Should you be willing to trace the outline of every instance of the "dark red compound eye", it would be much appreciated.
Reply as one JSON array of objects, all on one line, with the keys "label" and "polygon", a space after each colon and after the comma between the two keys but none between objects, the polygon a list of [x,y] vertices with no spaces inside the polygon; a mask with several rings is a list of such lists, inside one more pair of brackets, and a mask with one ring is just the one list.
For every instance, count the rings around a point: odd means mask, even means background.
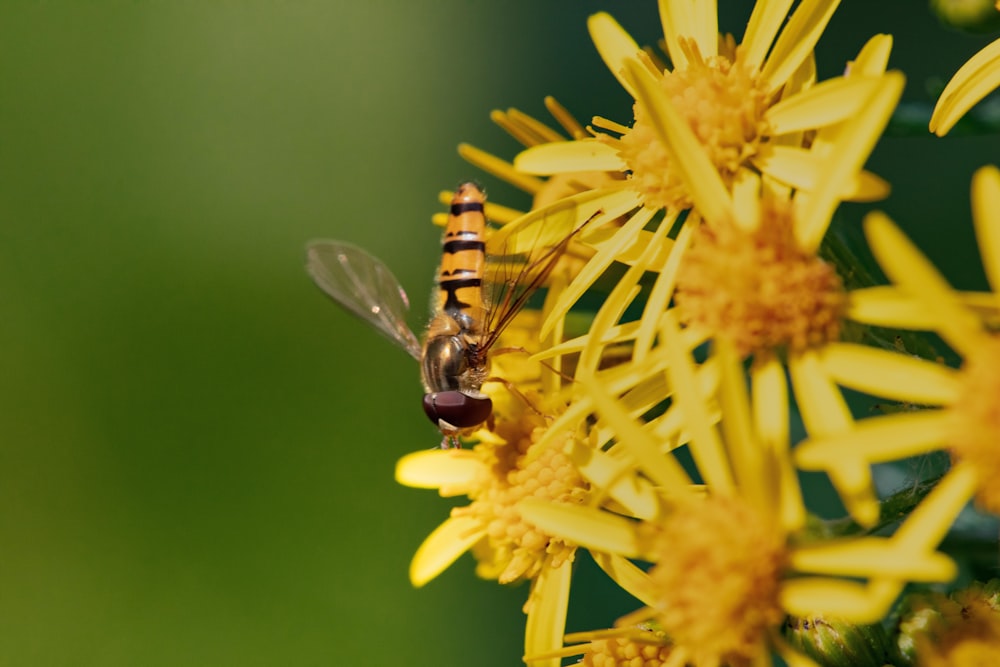
[{"label": "dark red compound eye", "polygon": [[464,429],[476,426],[486,421],[492,412],[492,402],[490,398],[485,396],[477,398],[456,390],[425,394],[423,400],[423,406],[425,412],[434,425],[439,427],[442,421],[458,429]]}]

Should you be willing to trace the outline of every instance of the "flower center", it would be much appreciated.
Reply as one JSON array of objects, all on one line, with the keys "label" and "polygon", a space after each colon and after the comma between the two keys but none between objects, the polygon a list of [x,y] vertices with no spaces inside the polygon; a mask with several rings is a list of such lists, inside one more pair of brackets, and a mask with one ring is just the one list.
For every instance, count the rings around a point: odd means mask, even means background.
[{"label": "flower center", "polygon": [[[591,641],[578,664],[587,667],[612,667],[620,665],[640,665],[644,667],[660,667],[667,664],[670,659],[671,647],[651,640],[650,643],[640,642],[630,637],[618,637],[607,639],[596,639]],[[650,631],[642,634],[654,635]]]},{"label": "flower center", "polygon": [[[758,152],[759,144],[768,131],[767,123],[762,119],[768,103],[766,91],[760,86],[756,70],[741,63],[738,56],[732,61],[721,55],[704,60],[689,41],[689,63],[685,68],[664,72],[660,79],[660,85],[702,145],[728,188],[741,165]],[[671,166],[671,158],[644,105],[638,101],[634,106],[634,126],[616,142],[621,156],[630,169],[633,186],[640,191],[650,206],[688,208],[692,203],[685,187]]]},{"label": "flower center", "polygon": [[499,445],[481,443],[475,450],[485,456],[490,473],[468,507],[453,509],[453,515],[472,516],[485,526],[490,553],[477,554],[479,561],[477,573],[486,578],[496,578],[501,584],[535,577],[545,563],[555,568],[572,559],[576,546],[539,530],[521,517],[516,507],[520,500],[527,497],[537,497],[556,502],[581,504],[586,496],[586,485],[567,456],[561,451],[566,439],[560,439],[540,450],[535,445],[544,431],[542,418],[527,411],[520,419],[498,424],[496,431],[506,442]]},{"label": "flower center", "polygon": [[1000,489],[992,482],[1000,472],[1000,448],[997,444],[1000,433],[1000,375],[996,372],[1000,364],[1000,339],[995,334],[990,340],[973,354],[968,355],[962,368],[963,389],[952,410],[950,447],[953,455],[960,459],[968,461],[980,472],[980,479],[985,480],[977,494],[977,502],[982,508],[992,512],[1000,511]]},{"label": "flower center", "polygon": [[734,498],[711,496],[706,499],[688,501],[679,506],[659,526],[652,545],[652,553],[661,555],[649,573],[656,590],[655,618],[677,648],[685,652],[687,661],[697,664],[746,664],[759,653],[770,629],[782,621],[784,613],[779,603],[779,583],[787,561],[784,539],[773,523],[761,517],[749,506]]},{"label": "flower center", "polygon": [[790,207],[785,203],[766,202],[757,229],[749,231],[728,225],[711,228],[706,225],[700,227],[682,261],[677,280],[676,302],[682,321],[705,328],[714,335],[729,338],[743,357],[784,348],[787,352],[798,352],[837,339],[846,305],[846,296],[840,279],[833,267],[813,254],[800,249],[794,237]]}]

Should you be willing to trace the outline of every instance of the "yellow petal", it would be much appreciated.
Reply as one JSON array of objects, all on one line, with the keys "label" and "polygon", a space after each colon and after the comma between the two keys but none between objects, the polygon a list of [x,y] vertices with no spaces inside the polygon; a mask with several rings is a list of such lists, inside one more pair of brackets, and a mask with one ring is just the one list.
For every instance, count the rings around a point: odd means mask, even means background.
[{"label": "yellow petal", "polygon": [[874,211],[865,218],[865,230],[872,250],[886,275],[912,296],[920,298],[926,309],[932,313],[937,322],[935,329],[947,343],[964,356],[975,352],[985,336],[976,317],[961,305],[952,289],[934,267],[886,215]]},{"label": "yellow petal", "polygon": [[667,54],[670,58],[673,69],[682,69],[687,66],[688,60],[681,46],[680,38],[691,36],[690,32],[693,22],[691,15],[691,9],[684,0],[659,0],[658,5],[659,14],[665,42]]},{"label": "yellow petal", "polygon": [[902,91],[906,79],[898,72],[889,72],[879,79],[881,83],[862,110],[844,124],[838,132],[837,142],[832,153],[828,155],[825,167],[819,177],[820,183],[809,195],[800,211],[800,217],[797,221],[796,236],[805,249],[817,249],[842,194],[850,188],[850,180],[862,168],[889,119]]},{"label": "yellow petal", "polygon": [[763,444],[771,453],[772,459],[778,462],[778,483],[773,491],[779,496],[777,503],[781,526],[788,532],[793,532],[805,523],[806,513],[799,480],[790,456],[788,389],[784,370],[778,359],[771,359],[765,362],[755,362],[751,368],[752,389],[752,400],[755,428]]},{"label": "yellow petal", "polygon": [[779,30],[784,23],[793,0],[763,0],[755,3],[741,43],[741,60],[755,69],[759,69],[772,45]]},{"label": "yellow petal", "polygon": [[849,65],[849,73],[850,77],[859,76],[876,76],[882,74],[886,71],[893,42],[892,34],[878,34],[871,37],[866,43],[853,62]]},{"label": "yellow petal", "polygon": [[592,552],[591,555],[598,566],[614,581],[624,590],[643,603],[651,606],[656,604],[655,587],[652,583],[647,573],[622,556],[603,552]]},{"label": "yellow petal", "polygon": [[853,422],[850,411],[841,393],[829,379],[816,351],[808,351],[801,354],[790,356],[788,363],[797,405],[799,406],[808,433],[814,437],[829,434],[838,434],[849,430]]},{"label": "yellow petal", "polygon": [[672,158],[672,166],[683,181],[702,216],[712,224],[725,224],[733,218],[731,199],[719,175],[702,146],[687,123],[673,107],[672,103],[646,68],[636,59],[626,61],[626,72],[635,87],[637,99],[645,105],[653,125]]},{"label": "yellow petal", "polygon": [[950,431],[948,413],[938,410],[924,410],[918,412],[898,413],[870,418],[858,421],[852,430],[805,440],[795,450],[795,458],[800,467],[809,470],[823,469],[835,466],[847,460],[862,460],[872,463],[882,463],[927,453],[942,448]]},{"label": "yellow petal", "polygon": [[933,328],[934,320],[921,301],[895,286],[880,286],[855,290],[849,293],[849,297],[847,317],[853,320],[883,327],[904,329],[925,330]]},{"label": "yellow petal", "polygon": [[632,85],[624,74],[626,60],[634,58],[642,51],[638,45],[613,17],[603,11],[588,17],[588,28],[591,37],[602,59],[610,71],[618,80],[626,91],[634,96]]},{"label": "yellow petal", "polygon": [[[600,251],[609,245],[613,245],[619,249],[614,261],[631,266],[634,265],[643,252],[653,241],[654,233],[650,231],[641,229],[630,236],[626,243],[622,244],[623,240],[620,236],[620,227],[607,226],[589,233],[583,242],[596,251]],[[647,271],[661,271],[666,263],[674,243],[671,239],[665,238],[660,242],[658,252],[650,262]],[[642,209],[635,214],[642,214]],[[654,208],[654,215],[658,211]]]},{"label": "yellow petal", "polygon": [[515,169],[523,173],[538,175],[548,175],[586,171],[623,171],[628,167],[620,156],[616,148],[596,139],[575,140],[540,144],[526,149],[516,156],[513,163]]},{"label": "yellow petal", "polygon": [[580,380],[598,412],[614,430],[620,446],[634,458],[637,465],[653,482],[668,489],[674,489],[687,486],[692,482],[674,457],[662,455],[659,444],[648,431],[644,430],[608,392],[603,383],[594,378],[586,377]]},{"label": "yellow petal", "polygon": [[1000,171],[994,166],[985,166],[976,171],[972,180],[972,210],[976,234],[984,269],[994,293],[1000,295]]},{"label": "yellow petal", "polygon": [[557,242],[574,231],[588,220],[591,227],[595,228],[628,212],[640,204],[640,195],[626,187],[610,187],[585,191],[556,201],[551,204],[531,211],[518,220],[508,224],[495,232],[487,241],[487,252],[494,255],[529,253],[541,244]]},{"label": "yellow petal", "polygon": [[468,144],[459,144],[458,150],[461,157],[473,165],[507,182],[532,195],[539,193],[546,181],[534,177],[519,173],[511,163]]},{"label": "yellow petal", "polygon": [[803,0],[792,15],[783,29],[767,59],[762,72],[762,77],[772,92],[780,88],[812,50],[822,34],[839,1],[823,0]]},{"label": "yellow petal", "polygon": [[943,90],[935,106],[929,125],[930,131],[940,136],[945,135],[964,114],[987,95],[1000,85],[1000,40],[996,40],[978,52],[958,70]]},{"label": "yellow petal", "polygon": [[719,35],[718,20],[718,10],[716,0],[676,0],[672,3],[677,6],[682,6],[686,5],[687,15],[684,20],[677,23],[677,27],[682,31],[680,34],[693,38],[698,47],[700,54],[706,59],[716,56],[718,52]]},{"label": "yellow petal", "polygon": [[[673,295],[680,263],[698,225],[697,215],[689,215],[685,220],[672,246],[670,253],[650,291],[640,322],[633,351],[633,359],[640,364],[652,349],[659,321],[658,313],[665,313]],[[676,218],[676,213],[667,212],[661,224],[672,228]]]},{"label": "yellow petal", "polygon": [[538,498],[529,497],[520,501],[516,506],[522,517],[544,532],[593,550],[614,553],[630,558],[639,557],[640,550],[635,528],[637,524],[622,517],[595,508],[555,503]]},{"label": "yellow petal", "polygon": [[855,623],[871,624],[880,622],[902,590],[904,582],[894,579],[877,579],[865,584],[836,579],[817,577],[802,577],[786,580],[782,583],[780,598],[782,607],[791,614],[806,617],[815,615],[819,609],[826,616],[838,616]]},{"label": "yellow petal", "polygon": [[968,504],[980,482],[980,477],[971,463],[959,462],[938,483],[928,495],[907,518],[893,536],[902,552],[924,551],[935,548],[944,538],[963,508]]},{"label": "yellow petal", "polygon": [[660,329],[669,364],[668,377],[675,392],[674,397],[684,417],[685,428],[691,435],[690,450],[703,480],[716,491],[726,495],[732,494],[735,485],[730,464],[718,432],[713,426],[705,397],[698,390],[699,386],[690,352],[683,342],[673,312],[668,312],[664,318],[664,325]]},{"label": "yellow petal", "polygon": [[951,405],[955,403],[961,389],[961,383],[955,370],[938,363],[928,361],[909,355],[881,350],[862,345],[843,343],[827,345],[821,352],[821,359],[828,374],[840,384],[871,395],[923,405]]},{"label": "yellow petal", "polygon": [[470,517],[453,517],[448,519],[435,529],[423,542],[412,559],[409,572],[411,583],[416,587],[423,586],[442,572],[477,542],[485,536],[485,529],[479,521]]},{"label": "yellow petal", "polygon": [[[584,294],[604,273],[626,246],[632,245],[638,232],[651,220],[656,211],[649,208],[642,208],[637,212],[618,230],[614,243],[608,243],[592,257],[572,281],[559,295],[542,325],[540,337],[546,337],[554,323],[562,319]],[[655,255],[661,245],[646,245],[645,250]]]},{"label": "yellow petal", "polygon": [[765,120],[770,123],[774,134],[780,135],[787,133],[815,129],[836,123],[842,122],[856,114],[870,97],[881,79],[873,77],[837,77],[817,84],[810,89],[780,101],[765,112]]},{"label": "yellow petal", "polygon": [[486,469],[477,455],[470,450],[451,449],[447,450],[435,449],[415,452],[404,456],[396,463],[395,478],[399,484],[416,488],[428,488],[451,487],[471,484]]},{"label": "yellow petal", "polygon": [[[797,189],[804,190],[814,190],[818,188],[825,174],[828,157],[814,150],[804,149],[798,146],[776,145],[769,150],[753,158],[752,162],[761,172]],[[885,180],[872,173],[863,170],[852,174],[845,180],[844,189],[837,194],[839,198],[848,201],[875,201],[887,197],[891,188]]]},{"label": "yellow petal", "polygon": [[[564,562],[557,569],[545,564],[532,584],[532,589],[530,593],[525,632],[525,655],[545,655],[562,648],[569,598],[572,568],[571,562]],[[562,660],[558,657],[530,661],[526,663],[531,667],[559,667]]]},{"label": "yellow petal", "polygon": [[939,582],[950,581],[955,576],[957,569],[953,560],[941,553],[904,551],[891,538],[868,537],[796,548],[791,552],[790,565],[797,571],[818,574],[865,578],[878,577],[897,578],[917,582]]},{"label": "yellow petal", "polygon": [[763,516],[771,516],[779,510],[779,500],[774,491],[778,484],[778,473],[771,464],[773,459],[768,457],[757,436],[751,416],[751,407],[742,362],[733,345],[724,338],[713,343],[713,355],[720,370],[720,381],[718,395],[719,407],[725,418],[721,423],[726,449],[731,459],[730,467],[739,487],[741,495]]},{"label": "yellow petal", "polygon": [[633,462],[619,457],[615,457],[574,440],[569,457],[579,473],[595,487],[622,505],[632,516],[642,519],[653,519],[657,514],[659,503],[655,487],[642,477],[631,473]]},{"label": "yellow petal", "polygon": [[876,496],[870,467],[865,460],[857,458],[841,459],[827,465],[826,472],[837,492],[849,515],[861,526],[867,528],[873,527],[880,517],[880,505]]}]

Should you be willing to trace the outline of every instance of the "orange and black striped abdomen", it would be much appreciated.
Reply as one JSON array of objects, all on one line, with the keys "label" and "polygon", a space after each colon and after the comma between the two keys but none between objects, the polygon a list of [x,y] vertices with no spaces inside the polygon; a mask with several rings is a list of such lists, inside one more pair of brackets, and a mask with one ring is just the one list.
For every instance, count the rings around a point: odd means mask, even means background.
[{"label": "orange and black striped abdomen", "polygon": [[472,183],[463,183],[457,190],[451,202],[450,213],[443,237],[442,258],[438,279],[439,291],[439,309],[458,319],[463,314],[478,323],[483,308],[482,287],[485,264],[485,218],[484,213],[485,195],[479,187]]}]

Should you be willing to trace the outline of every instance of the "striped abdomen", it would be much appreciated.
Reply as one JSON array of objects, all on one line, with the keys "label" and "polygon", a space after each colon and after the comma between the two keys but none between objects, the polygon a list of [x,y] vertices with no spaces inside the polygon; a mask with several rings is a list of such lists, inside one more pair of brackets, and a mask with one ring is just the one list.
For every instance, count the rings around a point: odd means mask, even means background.
[{"label": "striped abdomen", "polygon": [[470,322],[473,326],[481,322],[483,305],[482,286],[485,263],[485,219],[484,212],[485,194],[472,182],[460,185],[451,202],[450,214],[443,236],[442,259],[438,277],[439,295],[438,311],[447,313],[460,322]]}]

